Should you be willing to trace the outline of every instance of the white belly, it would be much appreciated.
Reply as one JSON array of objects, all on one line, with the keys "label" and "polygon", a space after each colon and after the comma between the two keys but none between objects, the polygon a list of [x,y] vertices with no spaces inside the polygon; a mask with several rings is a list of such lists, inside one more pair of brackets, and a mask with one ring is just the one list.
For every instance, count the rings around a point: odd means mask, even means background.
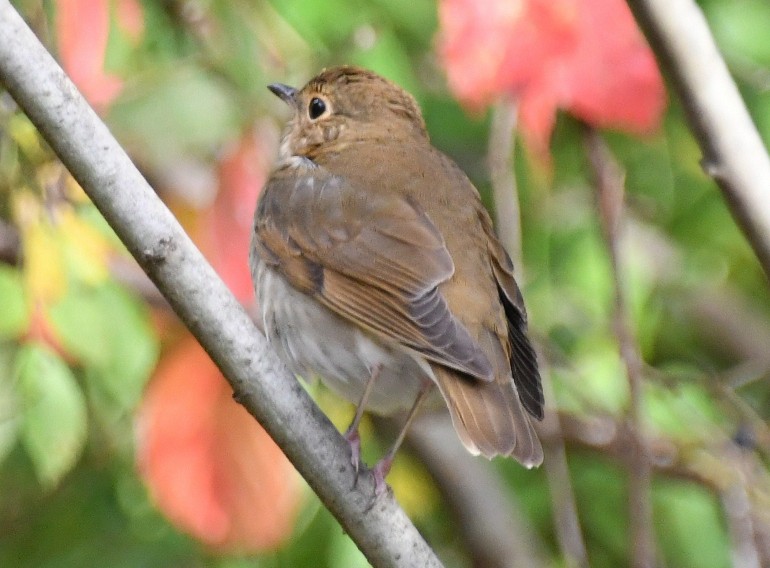
[{"label": "white belly", "polygon": [[317,375],[336,393],[354,403],[359,403],[365,385],[375,367],[381,366],[366,408],[378,414],[388,415],[411,408],[423,383],[432,380],[427,365],[420,366],[414,357],[406,352],[390,347],[344,320],[311,298],[291,287],[281,275],[258,261],[253,275],[260,309],[267,339],[291,371],[307,378]]}]

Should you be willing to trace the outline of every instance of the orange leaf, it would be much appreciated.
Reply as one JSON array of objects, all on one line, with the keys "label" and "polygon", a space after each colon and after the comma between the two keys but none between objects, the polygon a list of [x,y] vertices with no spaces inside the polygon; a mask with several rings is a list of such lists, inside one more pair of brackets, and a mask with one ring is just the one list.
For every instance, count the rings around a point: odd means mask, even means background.
[{"label": "orange leaf", "polygon": [[144,30],[144,17],[141,5],[137,0],[117,0],[116,9],[116,18],[118,26],[126,33],[133,42],[138,42],[142,35]]},{"label": "orange leaf", "polygon": [[192,338],[188,337],[162,361],[145,394],[138,418],[138,458],[139,468],[158,506],[175,525],[211,546],[224,550],[252,552],[275,548],[291,534],[301,495],[301,485],[294,469],[268,435],[248,413],[232,399],[232,391],[208,356]]},{"label": "orange leaf", "polygon": [[259,193],[266,180],[274,154],[275,137],[268,134],[274,129],[263,123],[237,141],[237,145],[220,160],[218,167],[219,186],[217,196],[207,215],[205,241],[202,245],[216,270],[240,301],[247,304],[253,301],[254,293],[248,263],[248,257],[253,221],[253,214]]},{"label": "orange leaf", "polygon": [[531,149],[541,156],[546,155],[556,109],[565,109],[594,126],[616,128],[635,133],[648,132],[658,127],[665,104],[665,90],[652,53],[638,29],[626,4],[621,0],[492,0],[482,3],[471,0],[442,0],[439,7],[440,25],[439,49],[452,91],[469,108],[479,109],[506,93],[514,94],[520,102],[522,132]]},{"label": "orange leaf", "polygon": [[38,301],[30,307],[30,314],[28,327],[23,338],[23,343],[36,343],[46,345],[69,364],[75,364],[76,360],[65,348],[61,339],[55,328],[52,324],[49,316],[43,303]]}]

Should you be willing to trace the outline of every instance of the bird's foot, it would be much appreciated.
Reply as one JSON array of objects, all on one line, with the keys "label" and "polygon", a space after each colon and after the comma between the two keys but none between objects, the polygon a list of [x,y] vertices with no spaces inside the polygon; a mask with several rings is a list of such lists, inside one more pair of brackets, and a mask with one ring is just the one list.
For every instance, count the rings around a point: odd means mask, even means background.
[{"label": "bird's foot", "polygon": [[373,467],[372,471],[375,483],[375,501],[382,495],[387,492],[388,487],[385,479],[391,468],[393,461],[393,455],[389,454],[383,458]]},{"label": "bird's foot", "polygon": [[354,429],[352,426],[345,432],[344,437],[350,447],[351,456],[350,460],[355,472],[355,483],[357,483],[360,470],[361,458],[361,443],[360,436],[357,429]]}]

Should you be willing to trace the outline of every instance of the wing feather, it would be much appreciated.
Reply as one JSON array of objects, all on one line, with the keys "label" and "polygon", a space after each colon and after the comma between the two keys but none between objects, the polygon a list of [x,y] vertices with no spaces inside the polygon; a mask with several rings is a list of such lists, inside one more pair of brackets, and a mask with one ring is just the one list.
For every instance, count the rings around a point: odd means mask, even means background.
[{"label": "wing feather", "polygon": [[489,236],[488,240],[493,270],[497,283],[500,298],[504,308],[508,325],[508,338],[510,353],[510,362],[513,379],[521,402],[528,413],[540,420],[544,415],[544,398],[536,354],[527,335],[527,316],[522,296],[513,274],[513,265],[509,257],[492,230],[491,222],[486,218],[483,224]]},{"label": "wing feather", "polygon": [[458,319],[454,317],[437,288],[454,274],[454,265],[439,231],[419,206],[403,196],[370,194],[363,188],[355,188],[319,167],[278,170],[272,175],[261,196],[255,222],[257,253],[299,290],[315,296],[324,305],[339,315],[389,341],[423,354],[428,359],[485,381],[494,379],[491,365],[481,348]]}]

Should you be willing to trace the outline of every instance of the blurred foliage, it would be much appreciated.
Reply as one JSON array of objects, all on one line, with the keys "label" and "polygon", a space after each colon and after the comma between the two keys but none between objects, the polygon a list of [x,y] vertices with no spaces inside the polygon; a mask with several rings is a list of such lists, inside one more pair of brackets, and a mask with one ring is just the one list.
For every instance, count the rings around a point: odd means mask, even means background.
[{"label": "blurred foliage", "polygon": [[[278,550],[243,556],[209,548],[179,531],[156,510],[135,466],[134,412],[159,357],[181,332],[134,278],[124,274],[128,254],[8,95],[0,97],[0,565],[32,568],[77,566],[356,567],[368,564],[316,499],[308,495],[292,534]],[[493,207],[486,161],[489,117],[467,114],[448,94],[433,51],[438,18],[434,2],[399,0],[142,1],[144,31],[138,41],[115,23],[120,17],[113,1],[104,67],[122,80],[122,90],[102,112],[111,129],[192,233],[201,224],[218,188],[218,159],[267,115],[279,126],[287,113],[263,86],[274,81],[300,85],[322,67],[343,62],[367,66],[402,84],[419,99],[434,144],[456,159]],[[757,362],[755,344],[770,336],[770,298],[765,278],[715,186],[699,169],[700,152],[688,131],[678,102],[672,97],[661,132],[644,139],[613,132],[603,134],[626,174],[627,214],[622,273],[646,370],[645,410],[650,432],[696,455],[732,455],[737,440],[767,468],[770,454],[768,356]],[[579,124],[561,114],[552,140],[553,170],[547,171],[517,146],[515,164],[521,202],[525,267],[524,291],[532,329],[548,361],[560,411],[579,417],[622,417],[628,403],[628,389],[613,330],[613,282],[598,219]],[[718,568],[730,565],[730,534],[717,483],[702,482],[720,469],[704,458],[701,482],[660,473],[654,479],[655,528],[664,565],[679,567]],[[570,472],[592,567],[628,565],[627,473],[617,459],[567,441]],[[766,143],[770,140],[770,9],[763,0],[703,0],[702,5]],[[449,566],[469,566],[449,515],[422,467],[411,455],[399,456],[390,479],[413,519]],[[503,461],[496,465],[557,567],[561,565],[546,475]],[[14,2],[53,51],[62,46],[54,25],[57,3],[21,0]],[[351,409],[310,386],[337,425],[344,425]],[[371,432],[363,441],[366,452],[381,451]]]}]

